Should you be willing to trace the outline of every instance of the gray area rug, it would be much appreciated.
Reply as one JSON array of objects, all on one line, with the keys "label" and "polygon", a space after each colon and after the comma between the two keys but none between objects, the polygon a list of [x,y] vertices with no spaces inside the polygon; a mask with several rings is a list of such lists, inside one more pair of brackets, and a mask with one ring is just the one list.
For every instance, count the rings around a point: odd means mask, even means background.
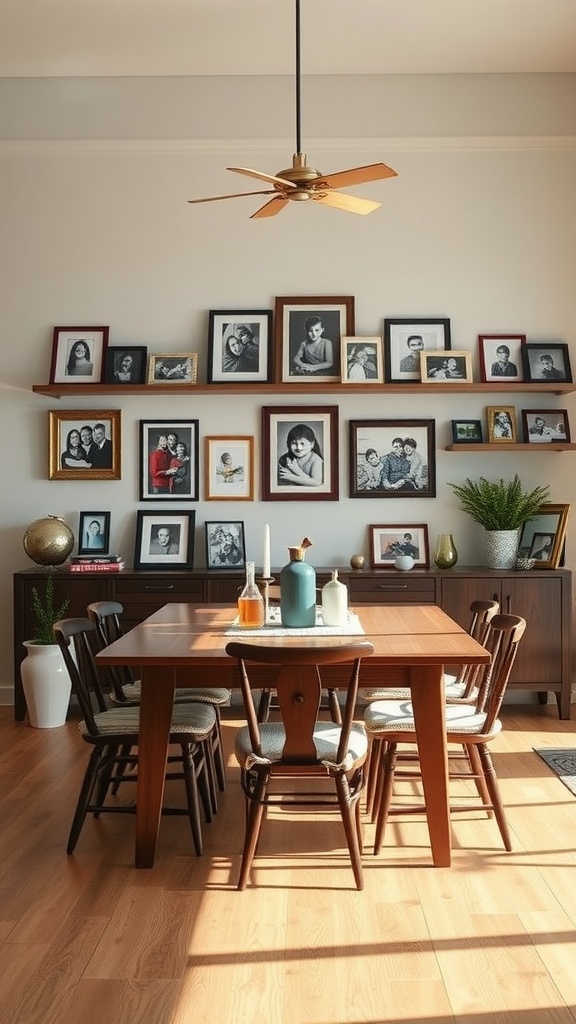
[{"label": "gray area rug", "polygon": [[576,747],[570,748],[533,748],[535,751],[556,774],[569,790],[576,796]]}]

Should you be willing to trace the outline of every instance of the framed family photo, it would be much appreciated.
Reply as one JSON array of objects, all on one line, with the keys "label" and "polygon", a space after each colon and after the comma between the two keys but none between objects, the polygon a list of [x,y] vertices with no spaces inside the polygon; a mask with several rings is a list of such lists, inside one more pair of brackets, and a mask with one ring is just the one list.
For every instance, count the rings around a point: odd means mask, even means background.
[{"label": "framed family photo", "polygon": [[489,443],[517,443],[516,411],[515,408],[510,406],[490,406],[486,408],[488,439]]},{"label": "framed family photo", "polygon": [[435,497],[436,491],[435,474],[435,420],[358,420],[349,422],[350,473],[349,488],[351,498],[398,498]]},{"label": "framed family photo", "polygon": [[100,383],[102,379],[109,336],[109,326],[80,327],[55,327],[53,333],[53,342],[50,375],[50,383],[67,383],[71,384],[92,383]]},{"label": "framed family photo", "polygon": [[420,355],[421,369],[421,379],[423,383],[439,383],[450,382],[471,383],[473,380],[471,358],[471,353],[465,350],[459,351],[452,350],[447,354],[441,350],[426,352],[422,351]]},{"label": "framed family photo", "polygon": [[49,412],[49,478],[71,480],[114,480],[121,478],[121,410],[67,410]]},{"label": "framed family photo", "polygon": [[206,565],[208,570],[221,570],[245,568],[245,546],[244,525],[243,521],[205,521]]},{"label": "framed family photo", "polygon": [[79,515],[77,555],[92,555],[107,554],[109,550],[109,544],[111,515],[110,511],[81,511]]},{"label": "framed family photo", "polygon": [[205,477],[205,500],[239,500],[252,501],[254,497],[254,438],[250,436],[206,436],[204,457]]},{"label": "framed family photo", "polygon": [[522,347],[525,380],[531,382],[546,382],[551,383],[572,382],[572,374],[571,370],[568,345],[563,343],[553,343],[549,344],[537,343],[528,343]]},{"label": "framed family photo", "polygon": [[146,511],[138,510],[134,562],[134,569],[159,570],[171,569],[180,570],[189,570],[193,568],[194,548],[195,511],[184,510],[172,511],[166,514],[161,511]]},{"label": "framed family photo", "polygon": [[426,525],[422,524],[417,525],[401,523],[390,525],[369,525],[371,568],[395,569],[394,563],[397,555],[409,555],[413,557],[415,567],[429,568],[429,552],[428,529]]},{"label": "framed family photo", "polygon": [[170,353],[166,354],[153,354],[149,356],[148,369],[148,384],[187,385],[196,384],[197,376],[197,353]]},{"label": "framed family photo", "polygon": [[452,421],[452,438],[454,444],[461,444],[482,443],[483,438],[482,429],[482,424],[480,420],[472,420],[458,419]]},{"label": "framed family photo", "polygon": [[272,378],[272,310],[238,311],[211,310],[209,314],[209,329],[207,379],[208,383],[227,382],[235,384],[245,381],[253,381],[270,382]]},{"label": "framed family photo", "polygon": [[521,410],[524,440],[528,443],[570,442],[570,430],[567,410],[543,409]]},{"label": "framed family photo", "polygon": [[140,500],[147,501],[198,501],[198,493],[199,459],[198,420],[166,420],[140,421],[140,450],[139,454]]},{"label": "framed family photo", "polygon": [[338,458],[338,406],[262,407],[262,499],[266,501],[277,500],[308,501],[314,500],[337,501],[339,493]]},{"label": "framed family photo", "polygon": [[451,329],[450,320],[446,318],[388,318],[384,320],[384,360],[385,382],[390,383],[399,383],[421,380],[421,352],[426,351],[436,352],[451,349]]},{"label": "framed family photo", "polygon": [[111,385],[134,384],[144,384],[146,379],[147,351],[146,346],[128,346],[124,347],[108,346],[106,356],[104,382]]},{"label": "framed family photo", "polygon": [[546,503],[541,506],[536,517],[524,524],[520,537],[518,551],[518,557],[535,559],[535,568],[555,569],[562,565],[567,524],[570,508],[570,504],[558,504]]},{"label": "framed family photo", "polygon": [[320,383],[341,382],[341,341],[344,336],[353,336],[355,328],[355,313],[354,296],[337,297],[277,297],[275,301],[275,357],[277,382],[295,383],[302,386],[307,380]]},{"label": "framed family photo", "polygon": [[382,339],[377,336],[359,337],[344,335],[341,341],[341,383],[359,384],[383,383]]},{"label": "framed family photo", "polygon": [[517,335],[502,334],[498,335],[478,335],[480,372],[482,382],[497,382],[502,381],[506,383],[522,382],[524,378],[524,369],[522,353],[522,348],[526,343],[526,335],[522,334]]}]

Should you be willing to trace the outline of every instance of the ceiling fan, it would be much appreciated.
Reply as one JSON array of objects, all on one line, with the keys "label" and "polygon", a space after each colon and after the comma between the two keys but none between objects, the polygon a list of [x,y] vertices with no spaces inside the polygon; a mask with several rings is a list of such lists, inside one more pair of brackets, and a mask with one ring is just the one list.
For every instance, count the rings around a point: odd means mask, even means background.
[{"label": "ceiling fan", "polygon": [[254,195],[269,195],[274,196],[252,215],[251,219],[275,216],[291,201],[303,201],[312,200],[328,206],[362,215],[368,214],[382,205],[377,202],[341,193],[337,189],[396,176],[396,172],[382,162],[341,171],[326,175],[307,165],[307,157],[301,150],[301,57],[300,34],[300,0],[295,0],[296,26],[296,151],[290,168],[281,170],[274,175],[243,167],[229,167],[228,170],[268,183],[273,187],[266,190],[207,197],[187,201],[193,204]]}]

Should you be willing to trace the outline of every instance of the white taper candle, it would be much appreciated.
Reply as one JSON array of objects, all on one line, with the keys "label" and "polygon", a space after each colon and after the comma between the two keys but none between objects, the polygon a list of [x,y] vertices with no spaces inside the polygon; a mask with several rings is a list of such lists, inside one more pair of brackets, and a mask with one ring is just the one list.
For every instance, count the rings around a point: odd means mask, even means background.
[{"label": "white taper candle", "polygon": [[271,574],[270,559],[270,529],[269,524],[265,524],[264,535],[263,574],[264,579],[269,579]]}]

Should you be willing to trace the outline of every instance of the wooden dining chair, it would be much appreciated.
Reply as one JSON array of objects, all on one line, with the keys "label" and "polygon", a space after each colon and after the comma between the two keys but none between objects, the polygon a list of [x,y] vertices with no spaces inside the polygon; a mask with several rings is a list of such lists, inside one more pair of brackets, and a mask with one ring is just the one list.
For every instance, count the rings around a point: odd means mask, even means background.
[{"label": "wooden dining chair", "polygon": [[[102,812],[135,813],[137,805],[133,799],[127,803],[106,799],[118,786],[137,781],[139,729],[139,707],[111,705],[103,711],[100,696],[96,702],[94,695],[99,693],[98,674],[93,660],[99,646],[95,623],[87,618],[70,618],[58,621],[53,628],[55,637],[61,649],[83,718],[79,725],[81,736],[92,748],[74,814],[67,847],[69,855],[74,851],[87,814],[91,813],[98,818]],[[209,740],[216,723],[215,711],[209,704],[194,703],[174,706],[169,743],[179,747],[179,755],[169,755],[166,779],[184,779],[188,808],[163,807],[164,814],[185,814],[189,817],[196,854],[201,856],[203,847],[199,804],[201,799],[206,821],[212,821],[212,804],[209,786]]]},{"label": "wooden dining chair", "polygon": [[[449,779],[473,778],[481,802],[458,804],[450,802],[450,812],[468,811],[472,808],[494,813],[506,851],[512,850],[510,834],[488,745],[502,730],[499,714],[518,648],[526,627],[526,620],[520,616],[499,614],[492,618],[489,633],[484,645],[491,655],[490,663],[484,666],[474,703],[458,702],[446,705],[446,737],[448,745],[457,745],[462,751],[459,756],[449,752],[449,761],[463,766],[462,770],[449,772]],[[418,770],[396,771],[398,745],[416,744],[415,724],[410,703],[402,700],[373,701],[364,712],[367,735],[385,742],[384,752],[379,765],[383,780],[377,815],[374,852],[379,854],[389,813],[422,813],[423,806],[392,804],[394,778],[420,778]]]},{"label": "wooden dining chair", "polygon": [[[370,641],[313,647],[308,644],[280,647],[263,643],[233,641],[226,646],[226,653],[238,661],[247,724],[236,735],[235,753],[241,769],[241,783],[247,802],[246,829],[238,889],[245,889],[257,845],[265,809],[288,801],[295,806],[339,806],[357,889],[363,889],[361,857],[362,844],[359,805],[367,747],[366,733],[362,724],[353,721],[361,660],[374,652]],[[320,673],[323,665],[350,664],[350,672],[341,724],[319,720],[322,687]],[[249,667],[252,663],[269,666],[278,671],[275,683],[281,720],[277,722],[258,722],[249,675]],[[299,783],[333,779],[334,791],[303,791]]]}]

